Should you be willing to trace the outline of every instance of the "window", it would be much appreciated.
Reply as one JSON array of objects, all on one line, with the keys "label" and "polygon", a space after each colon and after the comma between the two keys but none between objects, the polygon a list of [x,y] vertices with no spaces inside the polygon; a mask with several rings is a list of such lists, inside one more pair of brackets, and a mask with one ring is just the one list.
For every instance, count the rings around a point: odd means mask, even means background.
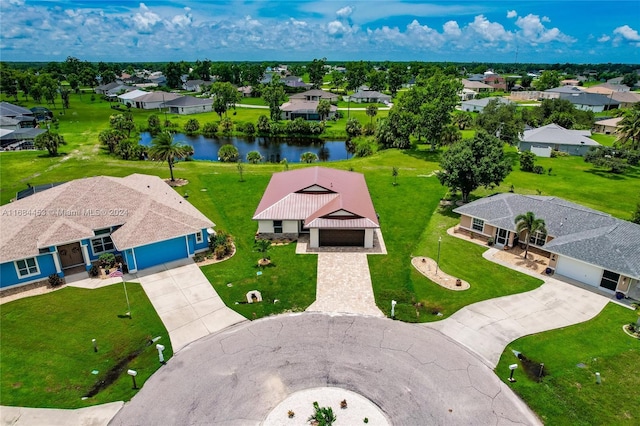
[{"label": "window", "polygon": [[110,236],[106,236],[98,238],[91,240],[93,252],[95,254],[99,254],[108,251],[114,250],[114,245]]},{"label": "window", "polygon": [[604,270],[600,285],[602,287],[610,290],[615,291],[619,280],[620,274],[608,270]]},{"label": "window", "polygon": [[202,231],[195,233],[196,237],[196,243],[201,244],[199,243],[203,243],[204,240]]},{"label": "window", "polygon": [[282,233],[283,231],[283,227],[281,219],[273,222],[274,232],[275,233]]},{"label": "window", "polygon": [[28,259],[19,260],[15,262],[16,268],[17,269],[19,278],[27,277],[39,274],[39,270],[37,262],[35,258],[26,258]]},{"label": "window", "polygon": [[539,246],[543,246],[545,244],[546,240],[546,233],[543,233],[537,230],[534,234],[530,235],[529,243]]},{"label": "window", "polygon": [[476,218],[473,218],[472,223],[472,229],[477,231],[482,232],[483,230],[484,225],[484,221],[480,219]]},{"label": "window", "polygon": [[102,228],[104,229],[99,229],[94,231],[94,235],[98,236],[99,235],[110,234],[111,231],[110,228]]}]

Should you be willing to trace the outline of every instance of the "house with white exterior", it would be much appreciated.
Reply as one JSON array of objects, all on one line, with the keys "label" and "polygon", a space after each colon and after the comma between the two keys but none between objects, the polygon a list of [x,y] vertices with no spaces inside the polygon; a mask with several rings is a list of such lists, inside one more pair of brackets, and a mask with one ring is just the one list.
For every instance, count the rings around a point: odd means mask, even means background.
[{"label": "house with white exterior", "polygon": [[388,104],[391,100],[391,96],[377,91],[371,90],[359,90],[348,97],[349,100],[358,103],[381,103]]},{"label": "house with white exterior", "polygon": [[213,112],[213,101],[209,98],[197,98],[193,96],[182,96],[166,102],[165,101],[164,107],[168,108],[170,113],[175,114],[186,115],[209,112]]},{"label": "house with white exterior", "polygon": [[601,145],[590,137],[592,132],[588,130],[572,130],[566,129],[554,123],[537,128],[525,130],[521,136],[517,146],[520,151],[530,151],[539,156],[550,157],[551,151],[556,151],[565,152],[571,155],[582,156],[592,147],[597,147]]},{"label": "house with white exterior", "polygon": [[625,296],[640,300],[640,225],[613,217],[605,213],[576,204],[557,197],[525,195],[510,193],[500,193],[471,202],[453,210],[461,215],[457,231],[471,233],[486,240],[492,238],[498,248],[511,247],[525,241],[526,233],[516,233],[515,217],[532,211],[536,217],[545,220],[547,233],[536,233],[528,237],[531,249],[548,257],[550,270],[556,275],[612,293],[621,293]]},{"label": "house with white exterior", "polygon": [[179,94],[160,91],[148,92],[140,90],[135,90],[118,96],[120,102],[128,106],[140,109],[158,109],[163,107],[166,102],[171,101],[183,96]]},{"label": "house with white exterior", "polygon": [[196,252],[208,249],[208,235],[214,224],[161,179],[155,176],[133,174],[123,178],[101,176],[79,179],[58,185],[0,207],[2,222],[0,229],[0,288],[16,287],[45,280],[53,274],[63,277],[68,274],[90,270],[94,261],[104,252],[122,256],[124,267],[133,272],[171,261],[192,257]]},{"label": "house with white exterior", "polygon": [[619,124],[623,117],[616,117],[614,118],[596,121],[594,124],[593,130],[595,133],[599,133],[617,135],[617,129]]},{"label": "house with white exterior", "polygon": [[501,104],[509,105],[513,102],[503,97],[486,97],[488,98],[477,99],[473,99],[466,101],[461,102],[461,110],[469,112],[482,112],[487,105],[493,100],[495,100]]},{"label": "house with white exterior", "polygon": [[357,246],[371,249],[374,244],[374,233],[379,227],[378,219],[363,175],[359,173],[320,167],[312,167],[277,173],[273,175],[254,214],[253,219],[258,222],[258,238],[297,238],[302,234],[309,235],[309,247],[314,248],[325,246]]},{"label": "house with white exterior", "polygon": [[594,93],[583,92],[579,93],[560,94],[560,98],[570,101],[575,107],[575,108],[587,111],[591,111],[595,113],[618,108],[621,103],[617,101],[610,96]]}]

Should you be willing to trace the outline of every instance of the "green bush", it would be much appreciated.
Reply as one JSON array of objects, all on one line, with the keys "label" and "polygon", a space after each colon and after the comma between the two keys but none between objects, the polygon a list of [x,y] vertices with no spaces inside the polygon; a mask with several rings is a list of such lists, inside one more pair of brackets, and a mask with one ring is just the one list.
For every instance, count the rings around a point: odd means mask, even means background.
[{"label": "green bush", "polygon": [[534,168],[536,156],[533,152],[529,151],[525,151],[520,154],[520,169],[523,171],[528,172],[532,172]]},{"label": "green bush", "polygon": [[110,267],[114,265],[115,263],[115,255],[112,253],[104,253],[99,256],[99,260],[103,266],[106,266]]},{"label": "green bush", "polygon": [[224,162],[237,162],[239,158],[239,152],[237,148],[233,145],[229,144],[225,144],[219,149],[218,153],[218,157],[219,161]]},{"label": "green bush", "polygon": [[215,122],[208,122],[210,123],[205,123],[202,129],[202,134],[205,136],[209,137],[213,137],[218,131],[218,124]]}]

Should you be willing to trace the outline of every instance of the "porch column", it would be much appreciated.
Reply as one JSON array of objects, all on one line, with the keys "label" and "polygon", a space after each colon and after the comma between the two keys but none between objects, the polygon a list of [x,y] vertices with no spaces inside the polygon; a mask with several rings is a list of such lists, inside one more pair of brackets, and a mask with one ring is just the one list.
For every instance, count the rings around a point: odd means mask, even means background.
[{"label": "porch column", "polygon": [[52,255],[56,271],[58,274],[62,272],[61,265],[59,257],[59,254],[56,247],[56,250],[50,254]]},{"label": "porch column", "polygon": [[87,246],[83,244],[81,244],[81,247],[83,255],[85,262],[85,264],[87,267],[91,265],[90,257],[89,254]]}]

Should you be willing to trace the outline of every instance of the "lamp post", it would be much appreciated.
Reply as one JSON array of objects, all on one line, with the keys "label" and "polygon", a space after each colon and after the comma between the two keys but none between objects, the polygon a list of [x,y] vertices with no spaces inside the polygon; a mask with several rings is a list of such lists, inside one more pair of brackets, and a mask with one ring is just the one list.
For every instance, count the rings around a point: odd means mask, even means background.
[{"label": "lamp post", "polygon": [[392,319],[395,319],[395,307],[397,303],[395,300],[392,300],[391,303],[391,315]]},{"label": "lamp post", "polygon": [[437,255],[436,268],[435,275],[437,276],[439,265],[440,252],[441,244],[441,237],[439,237],[438,242],[438,250]]},{"label": "lamp post", "polygon": [[166,348],[162,345],[157,343],[156,348],[158,350],[159,362],[162,364],[166,363],[165,362],[163,354],[163,350]]}]

